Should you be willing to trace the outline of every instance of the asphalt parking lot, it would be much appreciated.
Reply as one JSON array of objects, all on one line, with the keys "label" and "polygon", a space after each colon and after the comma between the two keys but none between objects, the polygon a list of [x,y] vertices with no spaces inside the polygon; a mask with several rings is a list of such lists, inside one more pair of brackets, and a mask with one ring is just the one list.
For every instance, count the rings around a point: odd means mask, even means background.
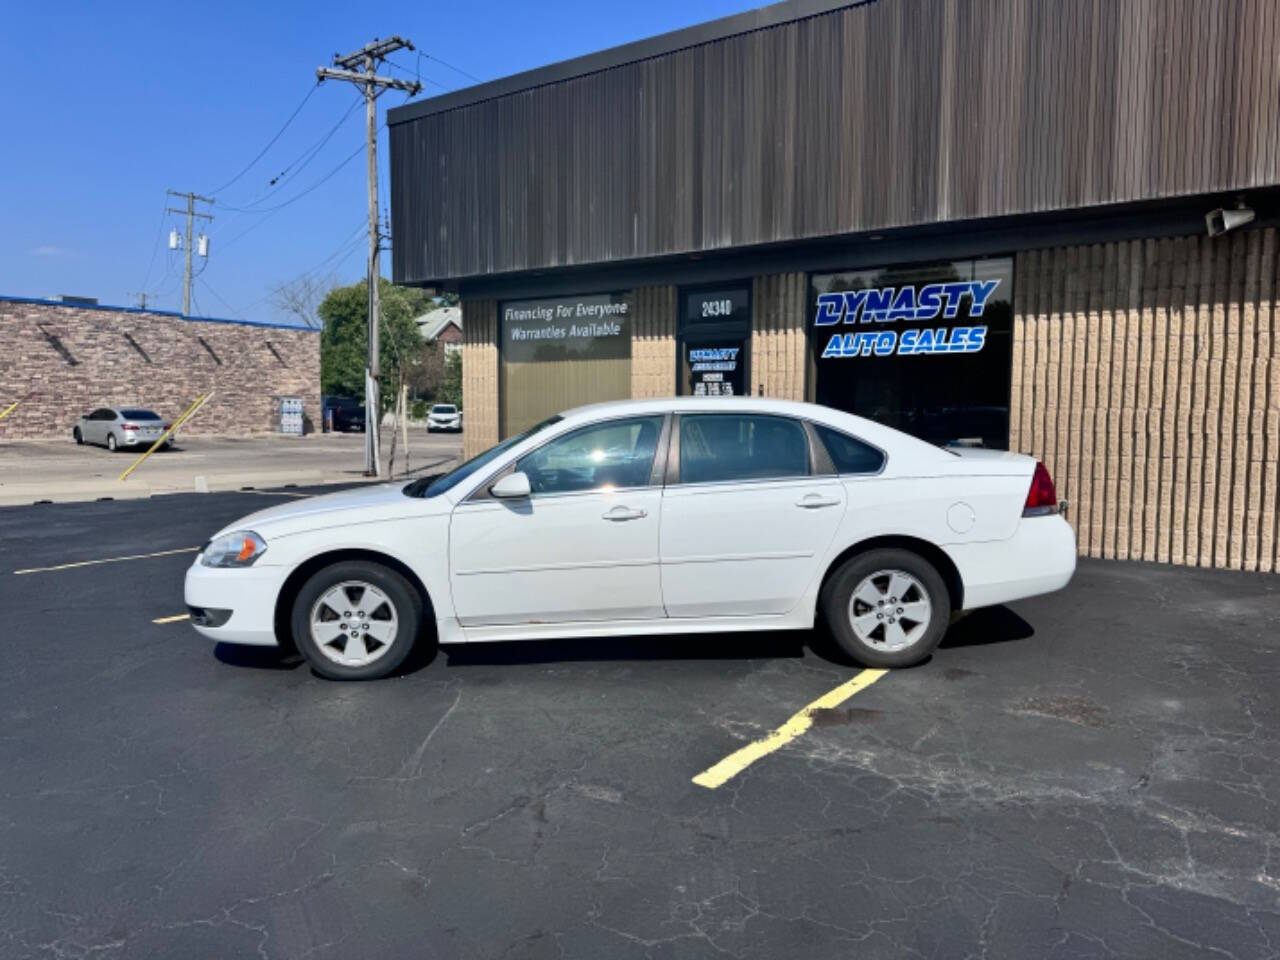
[{"label": "asphalt parking lot", "polygon": [[[210,646],[179,619],[182,578],[193,548],[226,521],[304,491],[230,493],[0,509],[0,593],[8,620],[0,685],[0,957],[937,958],[1274,958],[1280,945],[1280,578],[1264,575],[1084,561],[1069,590],[961,620],[929,663],[882,676],[836,706],[806,715],[812,726],[712,790],[691,780],[859,673],[808,635],[758,635],[516,644],[444,649],[393,680],[351,685],[318,680],[296,657]],[[162,555],[80,567],[65,565],[144,553]]]}]

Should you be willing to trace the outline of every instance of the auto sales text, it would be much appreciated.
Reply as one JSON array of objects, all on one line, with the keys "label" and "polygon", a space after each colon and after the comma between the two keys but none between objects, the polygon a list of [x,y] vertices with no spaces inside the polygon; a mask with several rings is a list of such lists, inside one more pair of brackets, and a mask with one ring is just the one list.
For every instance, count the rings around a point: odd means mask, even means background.
[{"label": "auto sales text", "polygon": [[[965,298],[969,299],[968,318],[980,318],[1000,280],[938,283],[921,286],[909,285],[819,294],[815,326],[860,323],[886,323],[903,320],[926,321],[937,318],[956,319]],[[946,328],[866,331],[855,333],[833,333],[822,353],[822,358],[965,353],[979,352],[984,346],[987,330],[985,325]]]}]

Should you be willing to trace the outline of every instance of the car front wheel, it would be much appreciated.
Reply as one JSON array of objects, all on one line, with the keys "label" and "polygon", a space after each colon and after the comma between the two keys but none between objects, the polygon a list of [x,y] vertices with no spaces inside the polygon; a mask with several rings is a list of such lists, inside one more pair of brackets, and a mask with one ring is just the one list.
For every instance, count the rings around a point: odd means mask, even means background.
[{"label": "car front wheel", "polygon": [[842,650],[857,661],[871,667],[905,667],[926,659],[941,641],[951,617],[949,590],[935,567],[917,553],[897,548],[871,550],[848,559],[829,579],[822,592],[822,608],[828,626]]},{"label": "car front wheel", "polygon": [[84,442],[82,432],[78,426],[73,429],[73,439],[77,445],[82,445]]},{"label": "car front wheel", "polygon": [[366,561],[343,561],[322,569],[307,580],[294,601],[291,622],[294,641],[318,674],[331,679],[376,679],[392,673],[409,654],[419,634],[423,607],[420,595],[399,573],[378,563]]}]

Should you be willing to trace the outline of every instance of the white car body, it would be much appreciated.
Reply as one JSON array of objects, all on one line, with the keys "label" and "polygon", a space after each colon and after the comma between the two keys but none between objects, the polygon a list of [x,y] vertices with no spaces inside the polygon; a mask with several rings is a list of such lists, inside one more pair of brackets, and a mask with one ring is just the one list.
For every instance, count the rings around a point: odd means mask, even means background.
[{"label": "white car body", "polygon": [[455,431],[462,431],[462,413],[456,406],[436,404],[429,410],[427,420],[427,428],[429,432],[438,430]]},{"label": "white car body", "polygon": [[[870,545],[915,546],[952,568],[953,608],[968,610],[1057,590],[1067,584],[1076,566],[1075,534],[1060,513],[1022,515],[1036,461],[1028,456],[990,450],[939,448],[868,420],[821,406],[769,399],[689,397],[599,404],[568,411],[561,421],[519,443],[445,493],[427,499],[405,495],[400,484],[376,485],[277,506],[246,516],[221,532],[254,530],[268,546],[252,566],[236,569],[206,567],[198,556],[185,577],[185,600],[191,608],[231,610],[225,624],[195,628],[215,641],[275,646],[278,600],[286,604],[306,574],[332,559],[383,559],[410,577],[427,594],[440,643],[547,638],[810,628],[825,574],[852,552]],[[878,474],[823,475],[723,483],[664,484],[530,497],[516,503],[486,495],[495,478],[524,454],[583,425],[632,415],[746,412],[786,417],[827,425],[885,451],[887,459]]]}]

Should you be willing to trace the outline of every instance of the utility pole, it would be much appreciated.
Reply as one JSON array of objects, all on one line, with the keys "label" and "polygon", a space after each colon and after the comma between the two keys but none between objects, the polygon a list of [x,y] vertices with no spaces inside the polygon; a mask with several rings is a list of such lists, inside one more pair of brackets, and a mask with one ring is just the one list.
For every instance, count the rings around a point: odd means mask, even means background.
[{"label": "utility pole", "polygon": [[167,208],[167,212],[185,214],[186,220],[184,253],[185,255],[183,309],[183,316],[190,316],[192,271],[191,259],[192,255],[192,239],[193,219],[197,217],[212,221],[213,215],[195,211],[195,205],[197,201],[213,205],[215,202],[213,198],[208,198],[189,192],[184,193],[171,190],[167,190],[165,194],[186,200],[186,209]]},{"label": "utility pole", "polygon": [[366,101],[369,240],[368,271],[368,350],[366,374],[366,418],[365,475],[375,477],[380,476],[379,424],[381,419],[379,397],[380,360],[379,343],[379,255],[381,238],[378,220],[377,147],[377,129],[376,98],[384,89],[399,89],[415,95],[422,89],[421,84],[377,75],[376,68],[388,55],[401,49],[415,50],[411,43],[397,36],[384,40],[378,39],[347,55],[335,55],[332,67],[321,67],[316,70],[318,80],[335,79],[354,83],[362,89]]}]

